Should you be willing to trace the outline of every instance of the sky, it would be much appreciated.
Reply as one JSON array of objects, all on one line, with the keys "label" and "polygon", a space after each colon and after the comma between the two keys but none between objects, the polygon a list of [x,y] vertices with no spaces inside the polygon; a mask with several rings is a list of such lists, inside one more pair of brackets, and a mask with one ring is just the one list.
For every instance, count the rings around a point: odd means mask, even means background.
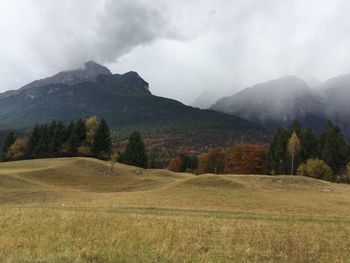
[{"label": "sky", "polygon": [[123,73],[136,70],[150,85],[151,92],[156,95],[173,98],[189,104],[205,90],[224,90],[230,95],[247,86],[288,75],[297,75],[307,80],[314,78],[323,81],[331,77],[350,72],[350,19],[348,13],[350,9],[350,1],[342,0],[181,0],[174,1],[164,0],[0,0],[0,91],[16,89],[34,80],[53,75],[60,71],[78,68],[87,61],[93,60],[110,68],[113,73]]}]

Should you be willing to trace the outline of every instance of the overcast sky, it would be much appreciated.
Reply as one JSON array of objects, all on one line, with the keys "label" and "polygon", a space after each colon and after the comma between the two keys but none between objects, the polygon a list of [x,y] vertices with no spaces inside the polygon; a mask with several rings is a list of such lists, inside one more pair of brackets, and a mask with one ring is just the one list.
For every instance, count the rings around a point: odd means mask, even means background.
[{"label": "overcast sky", "polygon": [[86,61],[93,60],[107,66],[115,73],[123,73],[131,70],[136,71],[150,84],[150,89],[154,94],[174,98],[190,104],[202,91],[209,89],[229,89],[232,94],[239,88],[286,75],[297,75],[307,80],[313,78],[323,80],[336,75],[350,72],[350,1],[344,0],[183,0],[172,1],[153,0],[0,0],[0,91],[15,89],[33,80],[55,74],[61,70],[77,68]]}]

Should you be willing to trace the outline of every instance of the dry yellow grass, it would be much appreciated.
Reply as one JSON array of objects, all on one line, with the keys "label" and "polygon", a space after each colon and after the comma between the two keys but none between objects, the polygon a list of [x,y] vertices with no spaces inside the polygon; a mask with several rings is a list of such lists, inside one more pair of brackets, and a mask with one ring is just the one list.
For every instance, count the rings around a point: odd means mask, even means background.
[{"label": "dry yellow grass", "polygon": [[0,261],[7,262],[350,262],[350,186],[329,183],[302,177],[239,176],[227,175],[223,176],[207,175],[198,176],[174,173],[164,170],[145,170],[120,164],[111,173],[109,163],[87,158],[67,158],[23,161],[0,164]]}]

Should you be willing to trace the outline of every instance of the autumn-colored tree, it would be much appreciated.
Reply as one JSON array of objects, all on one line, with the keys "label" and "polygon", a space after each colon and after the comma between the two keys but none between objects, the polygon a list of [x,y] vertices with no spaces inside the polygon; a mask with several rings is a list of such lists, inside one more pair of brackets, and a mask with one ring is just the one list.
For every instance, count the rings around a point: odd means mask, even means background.
[{"label": "autumn-colored tree", "polygon": [[6,155],[6,158],[9,160],[19,160],[24,159],[27,157],[28,151],[28,143],[27,139],[23,138],[18,138],[10,147]]},{"label": "autumn-colored tree", "polygon": [[167,167],[168,170],[175,172],[180,172],[182,164],[182,160],[181,157],[177,156],[179,157],[172,158],[170,161],[168,166]]},{"label": "autumn-colored tree", "polygon": [[99,123],[96,116],[93,116],[85,120],[86,132],[86,137],[87,143],[91,146],[93,143],[94,138],[99,125]]},{"label": "autumn-colored tree", "polygon": [[297,171],[298,174],[303,176],[307,176],[323,180],[331,181],[335,181],[335,177],[331,169],[323,160],[315,159],[308,159],[307,162],[301,165],[300,166]]},{"label": "autumn-colored tree", "polygon": [[293,132],[290,138],[289,139],[287,148],[288,152],[291,157],[291,175],[295,174],[294,173],[294,164],[296,155],[299,153],[301,147],[299,138],[298,137],[296,133],[297,132]]},{"label": "autumn-colored tree", "polygon": [[267,161],[268,147],[265,145],[251,144],[247,144],[239,143],[241,144],[236,144],[226,150],[227,160],[225,172],[227,173],[242,174],[267,174]]},{"label": "autumn-colored tree", "polygon": [[222,174],[225,172],[226,162],[226,155],[224,150],[220,148],[216,148],[218,149],[214,149],[210,150],[207,154],[204,154],[199,157],[198,168],[198,172],[201,173],[207,173]]}]

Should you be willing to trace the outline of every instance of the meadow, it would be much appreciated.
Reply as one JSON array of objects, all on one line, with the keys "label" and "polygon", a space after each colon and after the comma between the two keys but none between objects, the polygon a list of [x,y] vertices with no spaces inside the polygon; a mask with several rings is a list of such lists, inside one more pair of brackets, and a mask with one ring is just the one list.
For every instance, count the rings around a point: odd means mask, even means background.
[{"label": "meadow", "polygon": [[196,175],[175,173],[165,170],[146,170],[117,163],[112,172],[108,162],[85,158],[61,158],[0,163],[0,262],[7,262],[350,262],[350,185],[336,184],[298,176],[214,175]]}]

